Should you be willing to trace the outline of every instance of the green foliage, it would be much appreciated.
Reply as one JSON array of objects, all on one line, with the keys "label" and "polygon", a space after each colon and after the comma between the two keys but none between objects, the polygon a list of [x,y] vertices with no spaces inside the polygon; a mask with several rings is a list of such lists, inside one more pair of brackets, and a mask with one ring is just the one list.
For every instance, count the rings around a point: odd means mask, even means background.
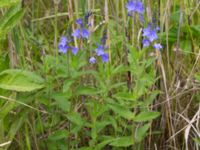
[{"label": "green foliage", "polygon": [[127,136],[129,137],[123,137],[115,138],[109,145],[113,146],[114,147],[127,147],[133,145],[134,141],[133,142],[133,137],[131,136]]},{"label": "green foliage", "polygon": [[[167,1],[162,1],[157,14],[157,2],[144,1],[146,7],[152,5],[153,13],[160,25],[159,39],[155,42],[160,42],[164,48],[160,52],[153,50],[152,45],[147,48],[142,48],[142,28],[146,26],[148,22],[140,23],[138,14],[134,18],[128,17],[125,6],[127,1],[109,1],[109,21],[103,21],[106,14],[102,11],[106,8],[103,0],[98,2],[83,0],[72,1],[72,8],[67,9],[66,2],[61,0],[59,4],[49,3],[43,0],[35,1],[24,0],[27,10],[22,9],[21,0],[0,0],[0,7],[2,14],[0,20],[0,37],[3,41],[0,46],[0,143],[12,142],[2,148],[12,150],[18,149],[23,150],[39,149],[56,150],[73,150],[77,149],[84,150],[99,150],[103,149],[124,150],[134,149],[138,150],[155,148],[160,149],[169,149],[164,145],[169,145],[178,149],[183,149],[182,134],[175,136],[173,140],[166,141],[183,127],[175,121],[184,121],[174,115],[180,109],[182,116],[186,113],[185,109],[189,109],[188,98],[191,98],[192,109],[188,115],[190,119],[199,106],[199,94],[196,94],[200,83],[200,78],[198,64],[198,54],[200,27],[198,23],[198,10],[192,11],[192,6],[186,10],[179,8],[179,1],[173,1],[174,6],[166,9],[163,7]],[[79,46],[79,51],[77,55],[73,55],[69,49],[65,55],[57,52],[59,36],[71,35],[72,29],[76,28],[75,20],[80,17],[84,17],[86,12],[92,10],[92,20],[94,24],[87,28],[91,28],[91,35],[88,40],[84,39],[71,39],[70,46]],[[97,57],[97,64],[89,64],[88,60],[93,54],[104,33],[109,34],[106,41],[109,46],[105,51],[109,53],[110,61],[102,64],[101,58]],[[9,66],[9,62],[13,59],[10,55],[11,50],[14,51],[19,62],[14,69]],[[169,95],[171,110],[165,105],[167,94]],[[195,137],[189,142],[199,144],[199,139],[194,132]],[[144,13],[144,20],[150,20],[153,15]],[[178,52],[173,50],[177,45],[179,48]],[[10,39],[6,39],[7,33],[9,33]],[[189,86],[185,87],[185,83],[189,81]],[[166,77],[166,88],[163,73]],[[179,24],[181,13],[183,18]],[[169,117],[170,112],[175,119]],[[178,141],[182,144],[173,145]],[[160,57],[163,62],[158,62]],[[166,14],[170,10],[171,15]],[[167,16],[156,16],[164,14]],[[179,101],[179,97],[184,98]],[[176,123],[180,128],[176,128]],[[24,20],[20,22],[24,16]],[[177,136],[178,140],[174,140]]]},{"label": "green foliage", "polygon": [[16,91],[21,92],[28,92],[40,89],[44,87],[44,82],[42,78],[35,74],[34,73],[22,70],[17,70],[9,69],[11,70],[6,70],[0,73],[0,88],[8,90]]},{"label": "green foliage", "polygon": [[10,8],[9,9],[4,15],[4,16],[0,18],[0,38],[5,38],[5,36],[10,30],[16,26],[16,25],[20,20],[23,16],[24,15],[24,11],[21,8],[20,4],[19,4],[16,2],[20,2],[18,1],[14,0],[16,1],[11,3],[6,3],[2,1],[2,4],[0,1],[0,6],[9,6],[14,3],[17,3],[16,4]]},{"label": "green foliage", "polygon": [[148,123],[136,129],[135,140],[137,142],[142,142],[142,141],[145,137],[147,135],[147,131],[148,131],[151,125],[152,124]]},{"label": "green foliage", "polygon": [[138,122],[142,122],[149,121],[158,117],[160,114],[159,112],[141,112],[141,113],[137,115],[134,119],[134,121]]},{"label": "green foliage", "polygon": [[0,0],[0,8],[5,7],[9,7],[20,2],[22,0],[8,0],[10,1],[6,0]]}]

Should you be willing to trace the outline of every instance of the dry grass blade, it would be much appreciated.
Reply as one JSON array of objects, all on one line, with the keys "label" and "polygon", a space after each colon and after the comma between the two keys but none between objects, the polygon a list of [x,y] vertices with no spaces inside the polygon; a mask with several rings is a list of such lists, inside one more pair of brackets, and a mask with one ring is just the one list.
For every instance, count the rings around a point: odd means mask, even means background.
[{"label": "dry grass blade", "polygon": [[4,143],[2,143],[0,144],[0,148],[4,147],[12,143],[10,142],[12,141],[8,141]]}]

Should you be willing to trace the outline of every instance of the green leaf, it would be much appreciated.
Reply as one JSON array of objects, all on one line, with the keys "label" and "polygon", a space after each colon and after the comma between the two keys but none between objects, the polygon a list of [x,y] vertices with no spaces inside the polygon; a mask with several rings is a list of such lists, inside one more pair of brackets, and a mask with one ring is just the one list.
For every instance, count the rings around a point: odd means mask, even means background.
[{"label": "green leaf", "polygon": [[0,22],[0,28],[4,28],[6,23],[19,11],[21,10],[19,9],[21,9],[19,5],[16,5],[12,7],[3,15],[5,16],[1,17]]},{"label": "green leaf", "polygon": [[191,41],[187,40],[184,40],[180,42],[180,47],[183,51],[187,52],[191,52],[192,48],[192,46]]},{"label": "green leaf", "polygon": [[136,122],[139,122],[150,121],[158,117],[160,114],[159,112],[154,112],[148,111],[150,112],[142,112],[136,116],[133,120]]},{"label": "green leaf", "polygon": [[123,137],[120,137],[113,140],[109,145],[116,147],[126,147],[130,146],[134,144],[133,137],[131,136],[127,136]]},{"label": "green leaf", "polygon": [[0,8],[5,7],[9,7],[21,1],[22,0],[0,0]]},{"label": "green leaf", "polygon": [[127,108],[117,104],[115,104],[111,103],[113,104],[108,104],[108,107],[114,111],[116,113],[125,118],[130,120],[134,118],[134,113],[132,112]]},{"label": "green leaf", "polygon": [[20,9],[20,6],[18,5],[15,6],[10,8],[6,13],[0,20],[0,37],[3,36],[5,36],[5,34],[14,27],[16,26],[16,25],[23,16],[24,15],[24,11]]},{"label": "green leaf", "polygon": [[8,20],[3,27],[3,29],[7,31],[11,29],[15,26],[16,26],[16,25],[21,18],[23,17],[24,13],[24,12],[25,11],[21,10],[19,11]]},{"label": "green leaf", "polygon": [[13,91],[24,92],[28,92],[40,89],[44,87],[43,83],[44,83],[43,79],[39,76],[32,72],[22,70],[12,69],[8,69],[10,70],[6,70],[0,73],[0,88]]},{"label": "green leaf", "polygon": [[80,126],[83,125],[84,121],[81,117],[79,113],[75,112],[71,112],[73,113],[68,114],[67,118],[73,123]]},{"label": "green leaf", "polygon": [[0,116],[0,120],[3,120],[11,111],[14,107],[15,105],[15,103],[6,103],[2,106],[1,107]]},{"label": "green leaf", "polygon": [[191,28],[195,31],[193,32],[197,32],[197,34],[200,34],[200,25],[192,25]]},{"label": "green leaf", "polygon": [[147,132],[150,127],[150,125],[152,124],[148,123],[143,126],[138,128],[136,131],[135,137],[137,142],[141,142],[144,138],[146,136]]},{"label": "green leaf", "polygon": [[179,22],[180,14],[180,10],[173,12],[170,17],[170,19],[177,23]]},{"label": "green leaf", "polygon": [[81,130],[85,123],[85,119],[84,121],[78,112],[71,112],[73,113],[69,113],[67,116],[67,117],[72,124],[70,131],[71,133],[76,134]]},{"label": "green leaf", "polygon": [[76,90],[76,95],[96,95],[96,94],[100,92],[96,91],[98,90],[92,87],[86,86],[79,86]]},{"label": "green leaf", "polygon": [[113,95],[113,97],[115,97],[117,99],[125,100],[132,101],[136,101],[136,98],[133,94],[125,92],[119,92]]},{"label": "green leaf", "polygon": [[96,145],[97,150],[101,150],[102,149],[107,145],[115,140],[116,138],[109,136],[102,135],[101,138],[101,142]]},{"label": "green leaf", "polygon": [[53,95],[54,100],[55,98],[56,103],[60,109],[64,111],[65,112],[69,112],[70,111],[71,103],[69,100],[70,96],[71,98],[71,93],[69,92],[65,93],[64,94],[62,93],[57,93]]},{"label": "green leaf", "polygon": [[66,80],[63,85],[63,92],[68,92],[68,91],[73,83],[74,83],[74,80]]},{"label": "green leaf", "polygon": [[64,130],[59,130],[55,132],[48,137],[49,140],[54,141],[55,141],[67,138],[69,133],[68,132],[67,130],[63,129]]},{"label": "green leaf", "polygon": [[87,103],[86,104],[88,112],[90,116],[93,120],[96,120],[97,117],[102,115],[106,110],[107,112],[107,108],[106,105],[104,105],[98,102],[99,101],[92,100]]},{"label": "green leaf", "polygon": [[21,128],[25,120],[27,119],[28,115],[26,111],[22,111],[21,113],[18,113],[18,117],[14,120],[13,118],[12,123],[10,128],[9,129],[7,137],[8,135],[8,139],[12,140],[15,136],[17,133]]}]

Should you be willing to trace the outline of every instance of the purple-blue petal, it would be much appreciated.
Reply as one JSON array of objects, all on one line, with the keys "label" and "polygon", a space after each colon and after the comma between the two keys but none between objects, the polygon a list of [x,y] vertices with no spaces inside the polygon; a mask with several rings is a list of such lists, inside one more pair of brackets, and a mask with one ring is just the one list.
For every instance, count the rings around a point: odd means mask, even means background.
[{"label": "purple-blue petal", "polygon": [[148,47],[150,45],[150,41],[147,39],[143,39],[142,44],[143,42],[143,47]]},{"label": "purple-blue petal", "polygon": [[87,38],[88,40],[89,36],[89,31],[87,29],[83,28],[82,31],[81,35],[82,35],[83,38]]},{"label": "purple-blue petal", "polygon": [[137,12],[141,14],[145,11],[144,10],[143,3],[137,0],[133,0],[135,1],[128,1],[127,5],[126,3],[126,8],[127,8],[129,15],[130,13],[131,12]]},{"label": "purple-blue petal", "polygon": [[129,12],[137,10],[136,9],[135,7],[135,3],[131,1],[129,1],[126,5],[126,7],[128,11]]},{"label": "purple-blue petal", "polygon": [[157,25],[156,30],[156,31],[160,31],[160,29]]},{"label": "purple-blue petal", "polygon": [[109,55],[107,53],[105,53],[102,55],[101,56],[103,62],[108,62],[109,60]]},{"label": "purple-blue petal", "polygon": [[89,63],[94,64],[96,63],[96,58],[94,57],[92,57],[89,59]]},{"label": "purple-blue petal", "polygon": [[151,29],[153,28],[149,25],[148,27],[143,29],[143,36],[146,36],[150,42],[154,42],[153,41],[158,39],[158,37],[155,29]]},{"label": "purple-blue petal", "polygon": [[61,44],[62,43],[66,43],[68,40],[66,36],[62,36],[60,39]]},{"label": "purple-blue petal", "polygon": [[97,57],[98,56],[100,56],[104,54],[104,46],[103,45],[99,45],[96,50]]},{"label": "purple-blue petal", "polygon": [[81,30],[80,29],[76,29],[72,34],[72,36],[77,37],[75,38],[80,38],[81,36]]},{"label": "purple-blue petal", "polygon": [[152,30],[148,36],[147,37],[152,43],[153,41],[158,39],[158,37],[156,32]]},{"label": "purple-blue petal", "polygon": [[60,38],[59,45],[65,46],[66,45],[68,41],[67,37],[63,36]]},{"label": "purple-blue petal", "polygon": [[78,51],[78,48],[76,47],[71,47],[71,50],[74,55],[76,55]]},{"label": "purple-blue petal", "polygon": [[77,24],[81,26],[83,25],[83,23],[82,19],[77,19],[76,21],[76,25]]},{"label": "purple-blue petal", "polygon": [[163,46],[159,43],[155,43],[153,46],[154,49],[159,50],[163,48]]},{"label": "purple-blue petal", "polygon": [[58,45],[59,51],[60,53],[64,53],[64,55],[67,51],[69,47],[68,45],[64,45],[60,44]]},{"label": "purple-blue petal", "polygon": [[141,14],[144,12],[144,8],[142,2],[138,1],[135,1],[135,5],[136,11],[137,12]]}]

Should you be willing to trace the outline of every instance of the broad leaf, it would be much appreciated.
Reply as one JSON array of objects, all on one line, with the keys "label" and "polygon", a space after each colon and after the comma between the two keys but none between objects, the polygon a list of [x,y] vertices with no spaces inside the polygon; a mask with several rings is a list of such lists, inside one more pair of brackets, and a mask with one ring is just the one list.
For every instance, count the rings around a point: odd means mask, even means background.
[{"label": "broad leaf", "polygon": [[54,96],[52,96],[59,108],[65,112],[69,112],[70,110],[71,102],[69,100],[70,96],[71,98],[71,93],[69,92],[65,93],[56,93],[52,95]]},{"label": "broad leaf", "polygon": [[96,95],[96,94],[100,92],[96,91],[98,90],[92,87],[86,86],[79,86],[76,90],[76,94],[79,95]]},{"label": "broad leaf", "polygon": [[160,114],[159,112],[154,112],[148,111],[150,112],[142,112],[136,116],[133,120],[136,122],[139,122],[150,121],[158,117]]},{"label": "broad leaf", "polygon": [[22,92],[28,92],[40,89],[44,87],[44,83],[43,79],[39,76],[32,72],[22,70],[12,69],[8,69],[10,70],[6,70],[0,73],[0,88],[7,90]]},{"label": "broad leaf", "polygon": [[131,101],[135,101],[136,100],[136,96],[130,93],[126,92],[119,92],[114,95],[112,96],[115,97],[117,99],[126,100]]},{"label": "broad leaf", "polygon": [[61,130],[59,130],[55,132],[48,137],[48,139],[52,141],[56,141],[67,138],[69,133],[68,132],[67,130],[63,129]]},{"label": "broad leaf", "polygon": [[126,147],[130,146],[134,144],[133,137],[131,136],[128,136],[124,137],[120,137],[113,140],[109,145],[116,147]]},{"label": "broad leaf", "polygon": [[73,112],[69,114],[68,113],[67,117],[71,122],[75,124],[80,126],[84,124],[84,120],[81,118],[80,114],[76,112]]},{"label": "broad leaf", "polygon": [[114,112],[127,119],[131,119],[130,120],[134,118],[134,113],[129,110],[127,109],[129,108],[126,108],[120,105],[114,104],[108,104],[108,107],[114,111]]},{"label": "broad leaf", "polygon": [[15,6],[10,8],[6,13],[0,20],[0,37],[4,36],[13,28],[14,28],[19,21],[23,16],[24,15],[24,11],[20,9],[21,8],[17,5]]},{"label": "broad leaf", "polygon": [[141,142],[144,138],[146,136],[147,132],[150,127],[151,124],[149,123],[147,124],[144,125],[144,126],[137,128],[135,136],[137,142]]}]

